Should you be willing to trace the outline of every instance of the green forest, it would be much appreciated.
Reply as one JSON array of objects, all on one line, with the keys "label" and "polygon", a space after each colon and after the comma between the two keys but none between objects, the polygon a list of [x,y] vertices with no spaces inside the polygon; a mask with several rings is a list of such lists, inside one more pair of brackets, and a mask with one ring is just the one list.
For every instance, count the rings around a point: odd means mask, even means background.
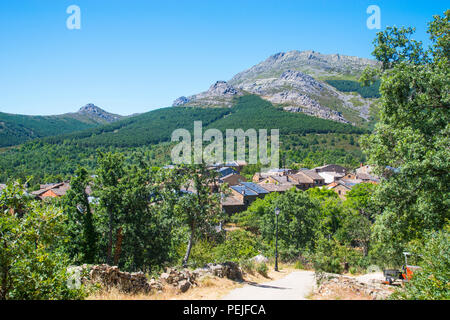
[{"label": "green forest", "polygon": [[284,161],[282,165],[297,163],[310,167],[327,163],[336,163],[352,168],[365,160],[357,142],[359,135],[367,131],[350,125],[317,118],[297,113],[289,113],[276,108],[266,101],[254,95],[239,98],[233,108],[209,108],[175,107],[160,109],[91,129],[31,141],[19,146],[7,149],[0,153],[0,182],[19,178],[24,180],[31,176],[30,184],[35,187],[40,183],[54,182],[69,178],[75,171],[78,165],[82,165],[92,172],[95,167],[97,150],[123,152],[131,162],[139,154],[144,154],[156,166],[170,164],[170,141],[172,131],[178,128],[184,128],[192,132],[194,121],[202,121],[203,129],[214,128],[221,130],[242,128],[268,129],[269,135],[272,128],[280,128],[281,150]]},{"label": "green forest", "polygon": [[0,148],[3,147],[17,145],[33,139],[73,132],[96,127],[104,123],[99,120],[95,120],[85,115],[77,114],[77,113],[54,116],[34,116],[10,114],[0,112]]},{"label": "green forest", "polygon": [[380,89],[380,80],[376,80],[371,84],[367,86],[362,86],[358,81],[348,80],[326,80],[326,82],[334,87],[340,91],[345,92],[356,92],[360,94],[364,98],[380,98],[379,87]]}]

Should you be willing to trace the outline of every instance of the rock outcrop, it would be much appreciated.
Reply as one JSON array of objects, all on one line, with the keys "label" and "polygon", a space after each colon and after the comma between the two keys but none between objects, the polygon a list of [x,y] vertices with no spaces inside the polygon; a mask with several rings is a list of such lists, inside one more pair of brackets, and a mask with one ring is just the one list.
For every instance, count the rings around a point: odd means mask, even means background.
[{"label": "rock outcrop", "polygon": [[78,113],[81,114],[88,115],[89,117],[98,119],[108,123],[113,122],[118,120],[122,117],[121,116],[109,113],[91,103],[89,103],[79,109]]},{"label": "rock outcrop", "polygon": [[231,107],[232,105],[232,101],[235,96],[239,96],[243,94],[242,91],[230,85],[225,81],[217,81],[206,91],[192,96],[186,97],[182,96],[174,101],[172,106],[206,106]]},{"label": "rock outcrop", "polygon": [[334,299],[336,296],[348,294],[364,297],[375,300],[386,299],[393,293],[393,288],[383,283],[379,280],[365,281],[361,281],[357,278],[337,274],[323,273],[316,276],[316,280],[319,280],[319,284],[315,291],[315,294],[325,299],[329,298]]}]

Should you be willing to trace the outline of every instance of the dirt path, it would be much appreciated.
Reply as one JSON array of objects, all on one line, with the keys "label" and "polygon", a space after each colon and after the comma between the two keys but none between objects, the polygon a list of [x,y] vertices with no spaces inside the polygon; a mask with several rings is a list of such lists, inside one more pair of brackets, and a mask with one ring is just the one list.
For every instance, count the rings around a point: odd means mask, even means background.
[{"label": "dirt path", "polygon": [[308,295],[310,294],[315,284],[314,275],[314,271],[295,271],[278,280],[257,284],[259,283],[251,283],[244,286],[244,287],[235,289],[222,298],[225,300],[306,300]]}]

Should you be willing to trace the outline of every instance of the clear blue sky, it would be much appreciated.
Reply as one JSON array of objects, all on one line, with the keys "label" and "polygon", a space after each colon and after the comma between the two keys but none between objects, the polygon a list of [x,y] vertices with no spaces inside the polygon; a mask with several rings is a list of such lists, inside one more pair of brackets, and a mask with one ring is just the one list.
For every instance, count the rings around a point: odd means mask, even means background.
[{"label": "clear blue sky", "polygon": [[[377,30],[369,30],[366,26],[368,5],[374,4],[380,6],[382,28],[393,25],[417,27],[417,39],[426,40],[426,25],[434,14],[441,14],[450,7],[448,1],[434,0],[423,1],[405,0],[308,0],[280,1],[248,0],[208,1],[102,0],[16,0],[12,1],[0,0],[0,111],[25,114],[57,114],[76,111],[81,106],[91,102],[111,112],[125,115],[171,105],[172,101],[182,95],[190,95],[206,90],[215,80],[229,80],[234,74],[250,67],[277,52],[293,50],[314,50],[323,53],[337,53],[371,58],[373,39]],[[73,3],[81,8],[81,30],[66,29],[66,8]]]}]

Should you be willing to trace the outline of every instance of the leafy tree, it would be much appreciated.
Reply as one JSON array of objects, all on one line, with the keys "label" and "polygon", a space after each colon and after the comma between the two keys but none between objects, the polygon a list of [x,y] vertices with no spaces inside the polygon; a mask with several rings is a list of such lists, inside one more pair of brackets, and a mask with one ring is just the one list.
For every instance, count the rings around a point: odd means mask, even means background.
[{"label": "leafy tree", "polygon": [[[410,39],[415,29],[389,28],[378,34],[375,42],[374,56],[383,64],[379,75],[381,79],[380,122],[376,125],[374,134],[362,139],[363,148],[368,157],[368,162],[376,166],[376,172],[386,178],[377,189],[375,197],[378,206],[384,211],[377,219],[374,228],[374,239],[378,242],[375,247],[379,254],[385,257],[401,257],[400,253],[406,244],[413,239],[422,238],[427,231],[441,229],[449,218],[450,180],[450,102],[450,82],[449,51],[448,47],[450,26],[449,22],[450,10],[446,10],[443,16],[435,16],[428,29],[432,46],[425,51],[420,42]],[[367,82],[374,74],[373,70],[366,73],[361,80]]]},{"label": "leafy tree", "polygon": [[277,197],[274,197],[269,205],[264,209],[264,213],[260,219],[260,228],[263,239],[274,246],[275,241],[276,219],[274,211],[277,206],[280,210],[278,220],[278,232],[280,248],[285,250],[298,252],[311,247],[314,242],[314,235],[319,215],[319,207],[317,203],[311,200],[305,192],[298,190],[294,188]]},{"label": "leafy tree", "polygon": [[89,186],[90,182],[90,178],[86,169],[79,167],[75,173],[75,175],[71,180],[71,188],[67,193],[65,200],[66,200],[66,210],[68,215],[67,228],[68,235],[71,239],[67,246],[72,257],[76,256],[78,254],[82,255],[77,259],[80,261],[91,264],[95,263],[97,252],[97,243],[98,235],[94,225],[94,219],[93,214],[86,190]]},{"label": "leafy tree", "polygon": [[371,221],[374,221],[375,217],[379,212],[378,208],[374,200],[373,201],[373,196],[377,186],[372,183],[361,183],[354,186],[346,195],[346,200],[344,204],[348,207],[352,209],[357,210],[359,214],[365,217]]},{"label": "leafy tree", "polygon": [[114,236],[116,233],[116,241],[120,236],[118,224],[122,210],[123,185],[121,182],[125,175],[124,168],[124,158],[123,154],[110,152],[106,153],[99,152],[98,165],[96,173],[94,194],[99,200],[99,209],[106,214],[107,227],[106,229],[107,237],[106,262],[109,264],[113,264],[112,255],[114,243]]},{"label": "leafy tree", "polygon": [[183,265],[187,265],[192,246],[195,240],[196,233],[199,233],[203,235],[207,235],[211,233],[214,226],[219,224],[222,214],[220,208],[220,204],[221,190],[218,189],[218,176],[216,171],[207,169],[204,163],[199,165],[193,165],[185,166],[182,171],[187,180],[184,184],[184,189],[180,198],[176,205],[176,212],[179,218],[189,229],[189,240],[187,246],[186,253],[183,259]]},{"label": "leafy tree", "polygon": [[24,196],[24,190],[19,183],[11,183],[0,193],[0,243],[1,247],[0,254],[0,300],[11,299],[76,299],[83,298],[85,294],[83,288],[69,288],[67,281],[69,276],[66,270],[69,260],[59,247],[59,239],[64,236],[64,216],[58,208],[50,204],[43,205]]},{"label": "leafy tree", "polygon": [[415,255],[419,256],[421,261],[419,264],[421,270],[415,271],[411,280],[403,288],[396,291],[391,298],[395,299],[420,300],[450,300],[450,255],[448,249],[450,246],[450,237],[449,232],[450,228],[448,226],[444,230],[426,235],[424,242],[416,243],[411,250]]}]

